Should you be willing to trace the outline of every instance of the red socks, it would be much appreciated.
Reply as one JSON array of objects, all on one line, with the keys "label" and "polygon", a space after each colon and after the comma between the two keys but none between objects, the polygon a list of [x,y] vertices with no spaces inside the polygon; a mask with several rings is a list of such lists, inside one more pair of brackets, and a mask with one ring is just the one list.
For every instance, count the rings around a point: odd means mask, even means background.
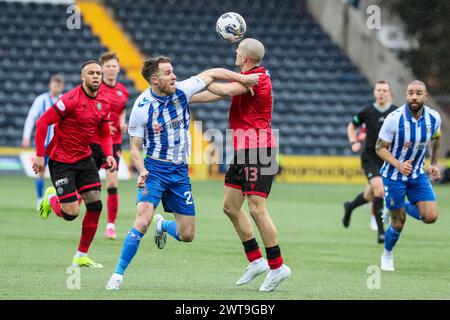
[{"label": "red socks", "polygon": [[118,204],[119,200],[117,192],[117,188],[108,188],[107,205],[108,219],[108,223],[110,223],[114,224],[116,220],[118,211]]},{"label": "red socks", "polygon": [[82,229],[81,238],[79,244],[78,251],[85,253],[87,253],[96,233],[100,216],[101,211],[89,211],[87,210],[84,217],[82,224]]},{"label": "red socks", "polygon": [[62,218],[61,207],[61,206],[59,202],[58,197],[55,195],[50,198],[50,204],[52,208],[56,215]]},{"label": "red socks", "polygon": [[265,248],[268,262],[269,265],[271,270],[277,269],[281,267],[283,264],[283,259],[281,255],[281,251],[278,245],[269,248]]}]

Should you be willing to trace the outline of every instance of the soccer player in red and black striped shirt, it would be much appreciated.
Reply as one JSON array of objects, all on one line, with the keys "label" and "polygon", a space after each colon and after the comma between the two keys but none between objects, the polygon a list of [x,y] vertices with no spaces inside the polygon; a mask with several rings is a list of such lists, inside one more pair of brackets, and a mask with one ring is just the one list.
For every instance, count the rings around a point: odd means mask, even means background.
[{"label": "soccer player in red and black striped shirt", "polygon": [[[110,129],[113,141],[113,154],[118,166],[122,149],[122,133],[127,132],[127,126],[125,122],[126,110],[126,104],[128,100],[128,91],[124,84],[117,81],[120,70],[119,60],[116,54],[111,52],[106,52],[100,56],[99,62],[102,67],[103,75],[103,80],[99,90],[105,95],[109,102],[110,106]],[[118,170],[106,170],[107,205],[108,221],[105,234],[106,238],[111,239],[116,239],[115,223],[117,216],[119,203],[118,192]],[[106,166],[105,162],[106,158],[101,146],[101,141],[98,134],[93,137],[91,146],[93,157],[99,169]]]},{"label": "soccer player in red and black striped shirt", "polygon": [[[284,264],[277,238],[275,226],[270,216],[265,203],[268,197],[274,177],[278,169],[275,158],[275,150],[276,142],[271,129],[272,99],[272,86],[270,76],[261,63],[265,53],[265,49],[262,43],[255,39],[248,38],[242,41],[236,51],[236,65],[241,68],[241,73],[246,74],[260,73],[259,83],[250,89],[239,83],[212,83],[207,88],[209,92],[202,92],[191,99],[191,103],[213,102],[227,96],[232,96],[232,100],[229,117],[230,127],[233,131],[234,158],[225,177],[224,198],[224,211],[233,224],[242,242],[249,264],[242,277],[237,281],[237,285],[242,285],[248,283],[260,274],[270,270],[259,290],[264,291],[273,291],[281,282],[289,277],[291,273],[290,268]],[[250,213],[259,231],[265,246],[267,262],[262,256],[249,218],[242,209],[242,205],[246,197]]]},{"label": "soccer player in red and black striped shirt", "polygon": [[[82,234],[77,252],[72,263],[82,266],[102,268],[102,266],[88,258],[87,254],[96,232],[102,207],[100,192],[101,183],[99,178],[98,171],[92,156],[90,145],[93,135],[100,129],[102,143],[108,164],[113,169],[117,167],[112,151],[112,139],[110,134],[109,119],[110,109],[108,101],[99,89],[102,79],[102,73],[101,66],[95,61],[90,61],[83,64],[81,72],[82,84],[63,95],[54,105],[41,116],[37,122],[35,138],[36,150],[36,158],[32,168],[38,173],[44,170],[44,154],[49,156],[49,169],[52,182],[54,186],[47,189],[40,207],[40,215],[46,220],[52,208],[59,217],[69,221],[73,220],[79,215],[80,205],[79,200],[81,195],[86,205],[86,213],[82,225]],[[55,124],[55,131],[53,139],[45,150],[44,143],[48,128],[51,124]]]}]

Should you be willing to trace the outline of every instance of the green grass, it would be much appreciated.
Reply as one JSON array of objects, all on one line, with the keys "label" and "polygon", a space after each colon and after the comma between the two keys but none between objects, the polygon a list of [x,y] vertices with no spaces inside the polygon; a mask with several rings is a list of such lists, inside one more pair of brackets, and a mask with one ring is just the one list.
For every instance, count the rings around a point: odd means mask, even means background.
[{"label": "green grass", "polygon": [[117,229],[119,238],[114,242],[104,239],[105,211],[102,215],[100,227],[90,252],[90,257],[105,265],[103,269],[81,269],[81,290],[68,290],[66,284],[68,275],[65,270],[70,264],[78,243],[82,218],[70,223],[51,215],[45,222],[36,214],[33,180],[20,177],[0,177],[0,299],[213,299],[236,300],[259,299],[450,299],[450,282],[448,245],[450,241],[450,201],[450,188],[436,186],[441,216],[435,225],[426,225],[409,219],[395,251],[395,273],[381,273],[381,290],[367,289],[367,267],[379,264],[382,247],[376,243],[376,234],[369,229],[369,209],[362,207],[355,212],[349,230],[341,226],[342,202],[361,192],[362,186],[330,186],[274,184],[268,206],[278,230],[280,244],[285,261],[293,271],[292,277],[271,294],[259,293],[257,289],[263,277],[242,288],[234,285],[246,265],[241,244],[231,224],[221,211],[223,190],[220,182],[193,183],[197,212],[197,238],[190,244],[178,243],[170,238],[165,250],[158,250],[153,243],[153,230],[143,239],[138,253],[127,272],[125,286],[118,292],[105,291],[105,285],[113,271],[120,252],[123,239],[134,220],[135,210],[134,204],[135,194],[134,181],[122,182],[120,188],[120,209]]}]

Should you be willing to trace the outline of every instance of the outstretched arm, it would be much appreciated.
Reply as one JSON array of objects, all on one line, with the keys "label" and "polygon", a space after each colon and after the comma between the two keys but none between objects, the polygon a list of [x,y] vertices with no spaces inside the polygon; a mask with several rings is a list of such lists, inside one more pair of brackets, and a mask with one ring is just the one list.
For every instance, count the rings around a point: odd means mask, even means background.
[{"label": "outstretched arm", "polygon": [[204,103],[213,102],[217,101],[226,97],[236,96],[248,93],[249,91],[253,95],[254,93],[252,89],[242,84],[237,82],[229,83],[224,83],[212,82],[207,88],[207,90],[195,95],[190,99],[190,103]]},{"label": "outstretched arm", "polygon": [[224,98],[224,97],[214,94],[211,92],[207,90],[204,91],[199,93],[192,96],[189,102],[194,104],[197,103],[206,103],[215,102],[220,100]]},{"label": "outstretched arm", "polygon": [[257,84],[261,73],[258,73],[246,75],[234,72],[226,69],[220,68],[213,68],[200,73],[196,76],[204,81],[206,86],[208,86],[214,81],[218,80],[239,82],[246,86],[253,86]]}]

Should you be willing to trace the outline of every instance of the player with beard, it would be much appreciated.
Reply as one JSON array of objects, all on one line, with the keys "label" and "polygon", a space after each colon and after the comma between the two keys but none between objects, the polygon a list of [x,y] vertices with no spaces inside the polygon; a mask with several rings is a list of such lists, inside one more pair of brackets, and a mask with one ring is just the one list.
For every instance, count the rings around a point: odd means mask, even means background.
[{"label": "player with beard", "polygon": [[[102,73],[101,66],[95,61],[88,61],[82,65],[81,72],[82,84],[76,87],[65,94],[47,111],[37,121],[35,138],[36,150],[36,157],[33,168],[36,173],[42,172],[44,168],[44,154],[49,156],[49,169],[52,182],[54,186],[47,189],[40,207],[40,213],[43,219],[47,219],[52,209],[55,214],[65,220],[72,221],[79,215],[80,208],[79,195],[83,198],[86,206],[86,212],[83,220],[81,237],[77,252],[73,260],[74,265],[98,268],[103,266],[89,259],[87,254],[96,232],[102,208],[100,193],[101,184],[97,168],[93,159],[90,144],[93,136],[100,129],[102,143],[108,164],[112,169],[116,169],[116,162],[113,156],[109,122],[110,107],[108,101],[99,89],[102,79]],[[48,127],[55,124],[55,132],[52,140],[48,147],[44,148]]]},{"label": "player with beard", "polygon": [[[407,103],[390,114],[386,119],[380,131],[376,146],[376,153],[385,161],[381,171],[385,192],[386,205],[391,214],[391,223],[386,232],[384,244],[384,251],[381,257],[381,269],[387,271],[394,271],[393,249],[399,238],[408,215],[427,224],[432,224],[437,220],[438,216],[436,197],[429,178],[423,168],[426,155],[430,146],[431,151],[430,164],[428,168],[428,173],[431,179],[435,182],[439,181],[441,177],[437,162],[439,153],[441,130],[441,117],[436,111],[424,105],[428,97],[426,85],[421,81],[415,80],[408,85],[406,93]],[[406,196],[409,202],[404,201]]]}]

